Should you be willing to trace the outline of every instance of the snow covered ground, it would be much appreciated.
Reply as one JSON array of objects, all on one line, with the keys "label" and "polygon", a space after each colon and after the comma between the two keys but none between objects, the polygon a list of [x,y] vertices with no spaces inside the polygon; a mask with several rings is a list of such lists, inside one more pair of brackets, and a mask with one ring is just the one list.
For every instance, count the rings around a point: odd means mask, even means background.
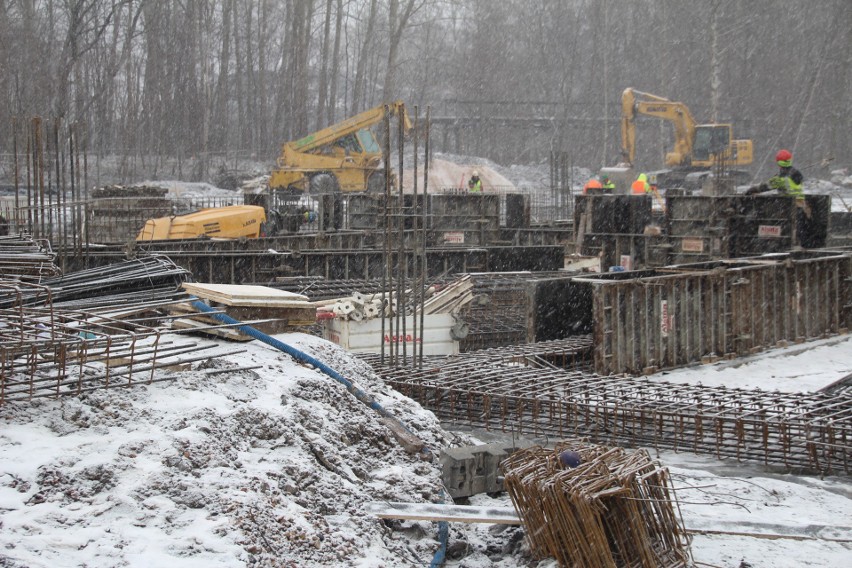
[{"label": "snow covered ground", "polygon": [[[174,375],[175,379],[138,388],[96,391],[84,396],[3,406],[0,436],[0,567],[220,566],[427,566],[437,548],[435,523],[376,520],[363,510],[372,501],[437,502],[444,500],[439,465],[404,452],[374,412],[353,398],[341,385],[270,347],[255,342],[244,345],[245,353],[211,359]],[[844,566],[852,553],[852,489],[847,478],[818,478],[768,473],[757,466],[665,451],[658,456],[672,471],[687,528],[734,533],[766,533],[788,537],[774,540],[728,534],[698,535],[692,544],[695,560],[705,565],[731,567]],[[814,390],[852,371],[852,336],[772,351],[748,359],[668,372],[661,380],[789,390]],[[443,430],[432,414],[383,385],[367,366],[330,343],[309,335],[291,333],[278,338],[313,355],[354,380],[421,437],[436,452],[446,445],[470,443],[468,434]],[[552,561],[531,560],[520,527],[452,524],[448,566],[473,568],[553,565]],[[508,498],[479,495],[471,503],[510,506]],[[215,350],[233,350],[233,344],[215,346]]]}]

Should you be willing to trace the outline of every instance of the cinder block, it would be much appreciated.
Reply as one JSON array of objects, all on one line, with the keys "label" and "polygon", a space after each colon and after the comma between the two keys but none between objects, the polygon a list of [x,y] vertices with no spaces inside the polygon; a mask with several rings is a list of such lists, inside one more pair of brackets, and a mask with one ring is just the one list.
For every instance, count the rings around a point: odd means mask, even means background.
[{"label": "cinder block", "polygon": [[481,493],[490,493],[503,491],[503,484],[498,465],[515,450],[528,447],[530,443],[497,443],[444,449],[440,457],[443,469],[443,482],[452,497],[457,498],[467,497]]}]

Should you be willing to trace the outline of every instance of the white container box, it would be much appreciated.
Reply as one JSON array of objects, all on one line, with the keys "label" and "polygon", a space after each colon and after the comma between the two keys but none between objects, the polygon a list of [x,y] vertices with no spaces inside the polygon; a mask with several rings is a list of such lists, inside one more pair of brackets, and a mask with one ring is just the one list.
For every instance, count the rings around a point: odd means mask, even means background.
[{"label": "white container box", "polygon": [[424,327],[422,340],[419,332],[420,317],[418,314],[416,328],[414,316],[406,316],[405,321],[405,334],[396,328],[397,320],[393,318],[394,332],[391,337],[389,320],[385,320],[384,336],[382,332],[382,319],[376,318],[358,322],[349,320],[335,319],[325,320],[324,337],[351,352],[380,353],[382,342],[384,342],[386,354],[394,342],[407,342],[407,353],[412,356],[415,345],[419,346],[422,341],[424,355],[453,355],[459,353],[459,343],[451,337],[451,331],[454,321],[451,314],[433,314],[424,316]]}]

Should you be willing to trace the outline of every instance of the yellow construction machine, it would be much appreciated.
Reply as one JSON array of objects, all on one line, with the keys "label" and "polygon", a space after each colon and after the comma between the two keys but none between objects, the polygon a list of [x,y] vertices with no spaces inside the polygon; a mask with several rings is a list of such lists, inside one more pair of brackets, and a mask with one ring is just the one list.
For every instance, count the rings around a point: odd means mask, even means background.
[{"label": "yellow construction machine", "polygon": [[142,241],[177,239],[192,239],[200,237],[217,238],[258,238],[261,234],[262,226],[266,219],[265,208],[258,206],[241,205],[206,209],[186,215],[148,219],[135,240]]},{"label": "yellow construction machine", "polygon": [[[686,104],[629,88],[623,91],[621,129],[623,163],[615,168],[604,168],[615,173],[619,168],[632,170],[635,158],[636,140],[636,127],[635,122],[637,114],[656,117],[668,121],[673,125],[675,138],[673,150],[665,155],[665,165],[673,169],[668,179],[681,181],[689,174],[708,170],[721,165],[726,170],[731,167],[750,165],[753,160],[753,142],[748,139],[733,139],[732,124],[719,123],[697,124]],[[749,177],[745,172],[727,171]]]},{"label": "yellow construction machine", "polygon": [[277,159],[277,169],[272,171],[269,183],[270,190],[277,192],[323,194],[342,192],[384,192],[385,180],[382,165],[383,152],[374,134],[370,128],[385,119],[386,113],[400,117],[406,134],[413,128],[402,101],[397,101],[387,105],[381,105],[297,140],[283,144],[281,156]]}]

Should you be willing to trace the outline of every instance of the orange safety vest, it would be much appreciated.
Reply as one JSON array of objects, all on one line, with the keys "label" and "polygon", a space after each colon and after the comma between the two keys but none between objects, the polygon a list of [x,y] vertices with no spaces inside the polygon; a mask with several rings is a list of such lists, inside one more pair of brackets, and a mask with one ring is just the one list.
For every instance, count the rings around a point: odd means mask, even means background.
[{"label": "orange safety vest", "polygon": [[631,187],[632,193],[641,195],[650,192],[650,186],[647,181],[640,176],[640,178],[634,181]]}]

